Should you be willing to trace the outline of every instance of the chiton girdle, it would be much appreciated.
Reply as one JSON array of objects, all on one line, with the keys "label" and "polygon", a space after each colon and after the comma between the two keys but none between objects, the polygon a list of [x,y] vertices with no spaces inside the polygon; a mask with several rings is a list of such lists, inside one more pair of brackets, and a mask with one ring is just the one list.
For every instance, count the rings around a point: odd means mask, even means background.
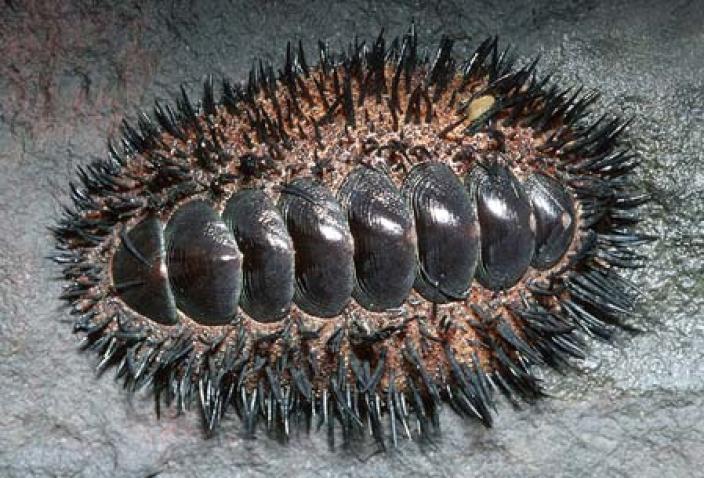
[{"label": "chiton girdle", "polygon": [[401,434],[423,439],[436,431],[441,403],[491,426],[495,392],[516,403],[541,397],[541,387],[531,370],[538,364],[563,369],[584,356],[583,332],[604,338],[634,315],[635,287],[619,275],[618,268],[640,266],[642,258],[635,249],[650,239],[637,231],[638,207],[648,199],[629,180],[639,161],[619,140],[626,123],[616,118],[589,119],[596,94],[556,86],[536,73],[536,61],[517,68],[508,49],[499,51],[496,37],[484,41],[466,61],[452,57],[453,41],[444,37],[431,61],[420,55],[413,27],[388,46],[382,33],[370,46],[356,41],[338,55],[321,42],[318,66],[309,66],[302,47],[289,45],[280,71],[261,61],[242,85],[223,81],[221,99],[216,101],[211,77],[206,80],[201,101],[195,105],[183,91],[174,108],[158,103],[152,120],[144,114],[136,127],[124,123],[121,148],[110,146],[108,158],[79,169],[80,184],[71,186],[73,204],[53,229],[58,244],[54,258],[68,283],[62,296],[77,318],[75,328],[101,356],[100,369],[113,364],[130,391],[149,385],[158,401],[184,408],[199,402],[207,432],[213,432],[227,410],[241,416],[246,431],[253,434],[259,421],[285,440],[293,424],[320,422],[348,442],[370,431],[381,446]]}]

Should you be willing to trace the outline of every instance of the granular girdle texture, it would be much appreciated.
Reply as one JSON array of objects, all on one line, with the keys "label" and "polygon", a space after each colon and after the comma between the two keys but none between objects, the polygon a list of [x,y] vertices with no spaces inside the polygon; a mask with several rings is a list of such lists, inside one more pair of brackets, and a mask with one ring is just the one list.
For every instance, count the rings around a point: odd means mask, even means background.
[{"label": "granular girdle texture", "polygon": [[634,287],[619,275],[616,268],[637,267],[642,259],[633,249],[649,239],[635,231],[638,206],[647,200],[627,180],[639,160],[618,142],[625,123],[605,116],[590,122],[585,117],[597,95],[570,88],[562,90],[536,75],[534,62],[516,69],[507,51],[498,51],[496,38],[487,40],[465,61],[454,60],[451,41],[444,38],[431,60],[420,58],[414,29],[387,47],[383,35],[370,45],[353,43],[345,54],[334,55],[321,43],[319,65],[310,68],[301,48],[288,47],[282,70],[260,63],[243,85],[224,82],[222,98],[216,102],[211,78],[205,82],[202,100],[195,105],[184,92],[174,108],[158,103],[153,120],[144,115],[135,127],[125,124],[121,151],[111,145],[109,158],[80,170],[81,185],[71,187],[74,204],[54,229],[59,249],[55,256],[70,283],[62,297],[70,303],[87,346],[101,353],[100,369],[113,364],[129,389],[151,386],[157,399],[184,409],[199,401],[207,431],[213,431],[227,409],[239,414],[249,433],[262,421],[273,432],[288,437],[292,423],[326,424],[334,441],[336,423],[345,442],[370,430],[379,444],[400,434],[423,437],[436,430],[441,403],[489,425],[496,391],[516,402],[540,397],[540,385],[530,370],[535,364],[564,368],[585,352],[580,330],[604,338],[633,314]]}]

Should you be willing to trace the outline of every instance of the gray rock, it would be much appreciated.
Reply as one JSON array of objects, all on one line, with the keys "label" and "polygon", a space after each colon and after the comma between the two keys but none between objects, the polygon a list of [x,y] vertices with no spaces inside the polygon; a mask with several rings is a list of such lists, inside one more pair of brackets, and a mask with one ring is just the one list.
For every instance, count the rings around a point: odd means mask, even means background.
[{"label": "gray rock", "polygon": [[[565,2],[538,1],[490,3],[385,1],[311,2],[114,2],[5,1],[0,10],[0,391],[0,476],[371,476],[392,475],[415,476],[695,476],[704,469],[704,293],[704,152],[704,4],[695,1]],[[618,334],[616,345],[594,344],[583,373],[559,377],[547,372],[544,378],[553,397],[519,411],[502,402],[494,429],[486,430],[447,411],[443,414],[444,436],[432,446],[403,442],[397,451],[385,455],[327,450],[324,434],[303,435],[284,446],[265,438],[242,440],[236,420],[227,420],[219,436],[204,441],[197,413],[175,416],[170,410],[157,422],[149,397],[129,397],[109,375],[95,377],[96,357],[79,352],[67,312],[58,303],[57,269],[45,258],[53,245],[47,228],[57,217],[75,167],[105,153],[106,138],[116,134],[120,120],[175,94],[182,81],[195,90],[205,73],[242,79],[255,55],[280,60],[287,40],[301,39],[312,48],[319,36],[341,46],[355,33],[373,37],[383,25],[390,34],[401,33],[414,16],[425,43],[434,44],[444,32],[458,38],[459,49],[473,45],[486,35],[498,33],[524,56],[542,54],[542,71],[553,70],[564,83],[580,83],[603,92],[600,108],[635,118],[630,140],[646,162],[639,179],[654,196],[644,228],[661,239],[646,249],[652,260],[632,277],[646,293],[640,310],[649,317],[647,334]]]}]

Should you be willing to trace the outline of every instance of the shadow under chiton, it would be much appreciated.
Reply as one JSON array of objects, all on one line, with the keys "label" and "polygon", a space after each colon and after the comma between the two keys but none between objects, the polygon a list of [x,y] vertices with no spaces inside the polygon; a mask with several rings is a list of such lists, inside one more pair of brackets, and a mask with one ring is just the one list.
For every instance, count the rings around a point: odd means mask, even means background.
[{"label": "shadow under chiton", "polygon": [[635,289],[616,269],[638,266],[642,258],[633,250],[648,238],[636,232],[638,206],[647,200],[628,181],[639,160],[618,142],[626,123],[605,116],[589,121],[587,112],[597,95],[573,88],[562,89],[536,74],[534,62],[519,66],[489,38],[467,59],[455,59],[449,38],[428,59],[419,53],[414,28],[388,45],[382,34],[372,44],[353,43],[345,53],[334,54],[321,42],[318,66],[309,66],[302,48],[289,46],[281,69],[260,62],[243,85],[224,81],[219,101],[208,78],[201,101],[194,103],[183,93],[175,107],[157,104],[153,120],[143,115],[136,127],[125,124],[121,151],[111,146],[108,158],[79,170],[80,184],[71,186],[73,203],[54,230],[59,249],[54,256],[68,282],[63,295],[77,318],[75,328],[101,356],[100,369],[114,364],[129,390],[150,386],[158,401],[184,408],[199,402],[207,432],[215,430],[225,412],[239,414],[248,433],[262,423],[285,439],[294,425],[324,425],[346,441],[371,433],[380,445],[399,436],[426,437],[436,431],[442,403],[489,426],[496,392],[514,402],[531,401],[542,394],[531,368],[536,364],[562,368],[584,355],[583,332],[605,338],[632,314]]}]

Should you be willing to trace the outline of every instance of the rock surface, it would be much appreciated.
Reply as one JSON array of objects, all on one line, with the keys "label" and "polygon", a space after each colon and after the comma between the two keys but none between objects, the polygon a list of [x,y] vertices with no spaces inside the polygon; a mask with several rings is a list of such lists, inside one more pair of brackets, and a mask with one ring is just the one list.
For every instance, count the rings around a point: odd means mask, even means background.
[{"label": "rock surface", "polygon": [[[6,0],[0,8],[0,391],[0,476],[456,476],[695,476],[704,468],[704,152],[704,4],[695,1],[651,2],[549,1],[502,2],[499,8],[484,2],[349,1],[345,2],[126,2]],[[319,37],[341,46],[355,33],[371,38],[383,27],[391,34],[400,34],[414,17],[424,42],[433,46],[443,32],[455,37],[461,50],[496,32],[526,57],[541,53],[543,71],[554,70],[564,83],[580,83],[603,92],[600,108],[635,118],[630,140],[644,159],[641,183],[656,199],[647,212],[646,231],[661,238],[647,249],[651,262],[632,276],[647,294],[640,305],[649,330],[641,335],[618,334],[615,346],[595,343],[581,374],[544,376],[553,397],[518,411],[501,402],[493,430],[460,420],[449,410],[443,414],[443,437],[431,446],[404,441],[393,453],[330,451],[324,433],[301,435],[285,447],[265,437],[244,441],[235,420],[227,420],[219,436],[204,441],[197,412],[176,417],[169,411],[157,422],[149,397],[129,398],[109,374],[94,376],[95,356],[80,353],[66,311],[60,308],[56,268],[45,258],[53,245],[46,227],[55,220],[76,167],[104,154],[108,137],[116,134],[122,117],[134,118],[141,108],[150,108],[154,100],[172,98],[182,82],[196,92],[205,72],[242,80],[255,55],[279,61],[287,40],[301,40],[312,49]]]}]

